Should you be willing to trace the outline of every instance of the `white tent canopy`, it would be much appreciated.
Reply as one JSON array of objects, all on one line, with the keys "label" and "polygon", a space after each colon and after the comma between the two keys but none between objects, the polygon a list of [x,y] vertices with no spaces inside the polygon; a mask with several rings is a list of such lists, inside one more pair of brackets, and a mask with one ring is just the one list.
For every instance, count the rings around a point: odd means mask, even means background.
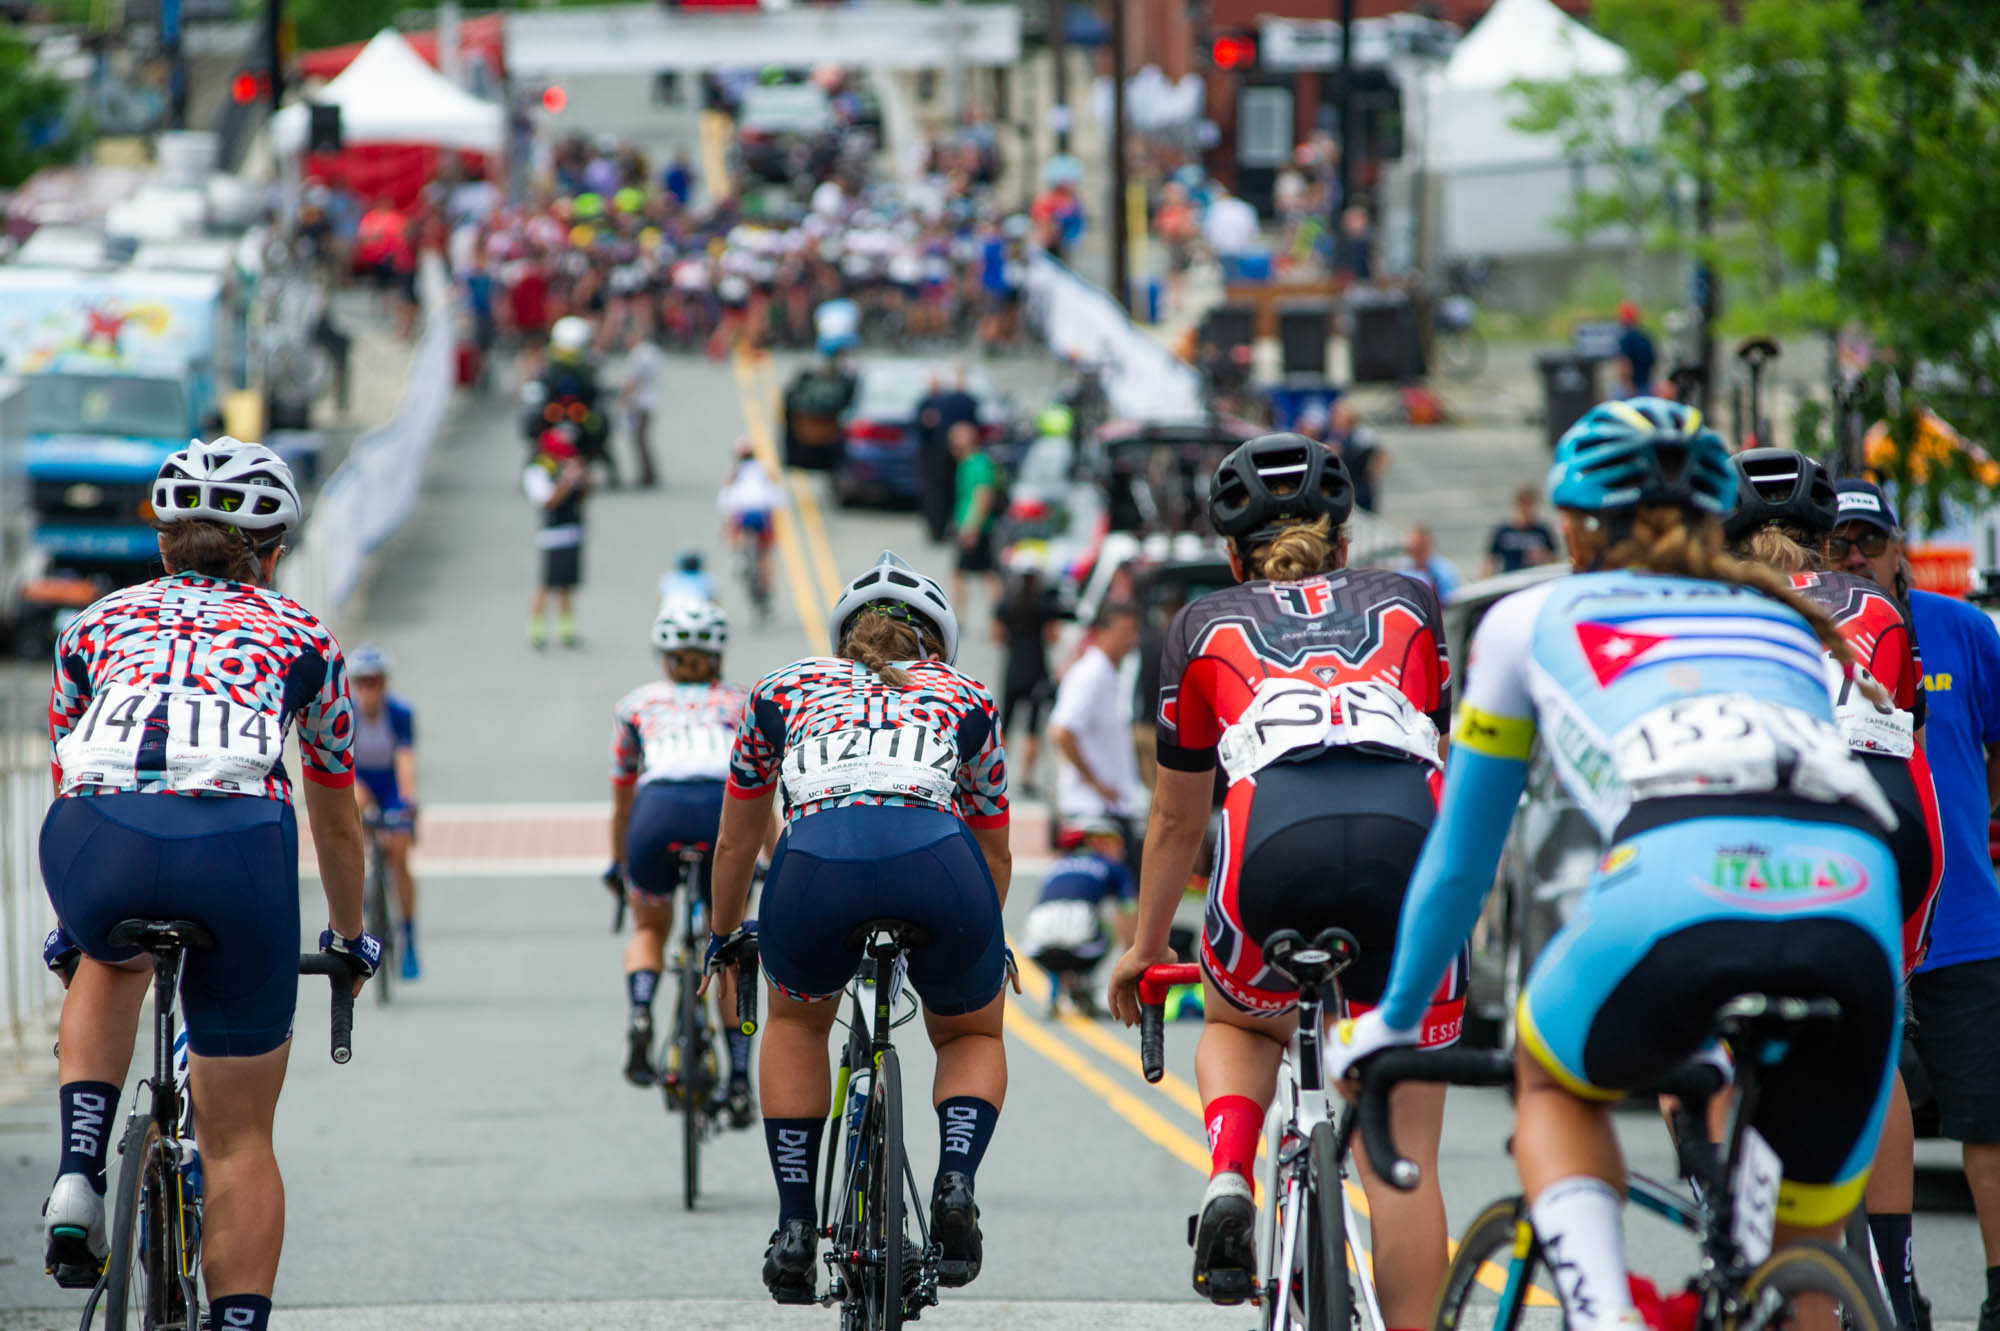
[{"label": "white tent canopy", "polygon": [[1626,72],[1629,62],[1624,50],[1561,11],[1551,0],[1499,0],[1454,50],[1446,67],[1444,81],[1446,88],[1501,88],[1518,79],[1534,81],[1556,81],[1579,75],[1617,76]]},{"label": "white tent canopy", "polygon": [[[423,144],[497,155],[504,147],[504,117],[500,107],[466,93],[425,62],[399,34],[387,28],[372,38],[348,67],[323,87],[315,101],[340,106],[344,141],[348,145]],[[310,110],[306,104],[294,104],[281,109],[271,120],[272,143],[281,155],[302,152],[307,141]]]}]

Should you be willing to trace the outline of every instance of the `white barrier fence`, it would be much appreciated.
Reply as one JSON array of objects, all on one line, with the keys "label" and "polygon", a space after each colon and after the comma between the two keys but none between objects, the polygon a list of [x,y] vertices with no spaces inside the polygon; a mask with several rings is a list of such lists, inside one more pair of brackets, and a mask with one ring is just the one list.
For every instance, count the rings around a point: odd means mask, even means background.
[{"label": "white barrier fence", "polygon": [[402,397],[391,420],[357,439],[348,457],[320,489],[297,550],[279,565],[278,588],[323,617],[336,618],[359,586],[369,556],[400,528],[415,506],[429,453],[449,408],[455,384],[453,306],[449,279],[437,255],[425,254],[419,272],[419,296],[424,324],[411,352]]},{"label": "white barrier fence", "polygon": [[29,1056],[47,1054],[62,989],[42,964],[41,946],[55,920],[41,882],[36,846],[42,817],[50,797],[47,736],[47,673],[41,669],[10,669],[0,677],[0,1020],[0,1069],[20,1066]]},{"label": "white barrier fence", "polygon": [[1041,330],[1052,354],[1096,367],[1115,416],[1128,419],[1159,420],[1194,417],[1204,413],[1200,377],[1159,342],[1136,327],[1112,297],[1039,251],[1029,257],[1026,288],[1030,326]]}]

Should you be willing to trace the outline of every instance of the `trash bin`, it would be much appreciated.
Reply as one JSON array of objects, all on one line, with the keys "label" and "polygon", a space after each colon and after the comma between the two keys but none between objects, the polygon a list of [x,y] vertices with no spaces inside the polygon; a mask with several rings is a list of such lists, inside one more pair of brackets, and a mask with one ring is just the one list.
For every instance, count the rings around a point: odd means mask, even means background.
[{"label": "trash bin", "polygon": [[1355,287],[1346,297],[1352,378],[1355,383],[1402,383],[1422,379],[1426,372],[1420,325],[1415,305],[1407,293]]},{"label": "trash bin", "polygon": [[1282,373],[1289,377],[1295,375],[1324,379],[1328,372],[1327,346],[1329,334],[1330,312],[1328,305],[1320,301],[1286,303],[1277,312],[1278,335],[1281,347]]},{"label": "trash bin", "polygon": [[1601,400],[1597,380],[1600,361],[1595,357],[1568,352],[1541,355],[1536,362],[1543,383],[1548,442],[1552,451],[1563,433]]},{"label": "trash bin", "polygon": [[1197,340],[1199,344],[1225,351],[1254,344],[1255,335],[1255,307],[1247,304],[1225,304],[1212,307],[1204,317]]},{"label": "trash bin", "polygon": [[1288,376],[1287,380],[1266,390],[1271,406],[1271,427],[1277,431],[1300,431],[1322,438],[1333,406],[1342,391],[1322,377]]}]

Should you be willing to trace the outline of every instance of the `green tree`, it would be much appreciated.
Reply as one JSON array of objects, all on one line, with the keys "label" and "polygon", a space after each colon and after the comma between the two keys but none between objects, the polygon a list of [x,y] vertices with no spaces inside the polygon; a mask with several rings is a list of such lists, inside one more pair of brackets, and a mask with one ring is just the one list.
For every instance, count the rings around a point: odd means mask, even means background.
[{"label": "green tree", "polygon": [[72,159],[81,137],[69,119],[68,92],[61,80],[36,66],[34,48],[13,32],[0,29],[0,187],[16,187],[43,166]]}]

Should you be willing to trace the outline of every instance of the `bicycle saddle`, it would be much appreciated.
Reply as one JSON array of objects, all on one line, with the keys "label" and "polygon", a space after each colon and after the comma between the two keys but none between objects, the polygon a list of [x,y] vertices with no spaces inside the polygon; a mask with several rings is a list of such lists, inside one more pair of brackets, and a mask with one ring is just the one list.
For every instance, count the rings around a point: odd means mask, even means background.
[{"label": "bicycle saddle", "polygon": [[1754,1041],[1767,1043],[1789,1039],[1802,1027],[1814,1022],[1838,1020],[1843,1012],[1839,1003],[1831,998],[1776,997],[1759,993],[1750,993],[1734,997],[1717,1010],[1713,1024],[1716,1031],[1731,1042]]},{"label": "bicycle saddle", "polygon": [[931,940],[928,928],[911,921],[894,918],[879,918],[864,921],[853,928],[846,937],[845,945],[851,948],[867,946],[872,939],[885,935],[898,951],[907,951],[926,947]]},{"label": "bicycle saddle", "polygon": [[1359,944],[1350,933],[1336,926],[1322,930],[1309,945],[1298,931],[1289,929],[1279,930],[1265,940],[1261,947],[1267,964],[1299,984],[1322,983],[1352,964],[1359,951]]},{"label": "bicycle saddle", "polygon": [[133,947],[148,953],[157,954],[172,950],[205,950],[214,947],[214,936],[205,926],[188,920],[163,920],[127,919],[113,926],[107,936],[107,943],[116,948]]}]

